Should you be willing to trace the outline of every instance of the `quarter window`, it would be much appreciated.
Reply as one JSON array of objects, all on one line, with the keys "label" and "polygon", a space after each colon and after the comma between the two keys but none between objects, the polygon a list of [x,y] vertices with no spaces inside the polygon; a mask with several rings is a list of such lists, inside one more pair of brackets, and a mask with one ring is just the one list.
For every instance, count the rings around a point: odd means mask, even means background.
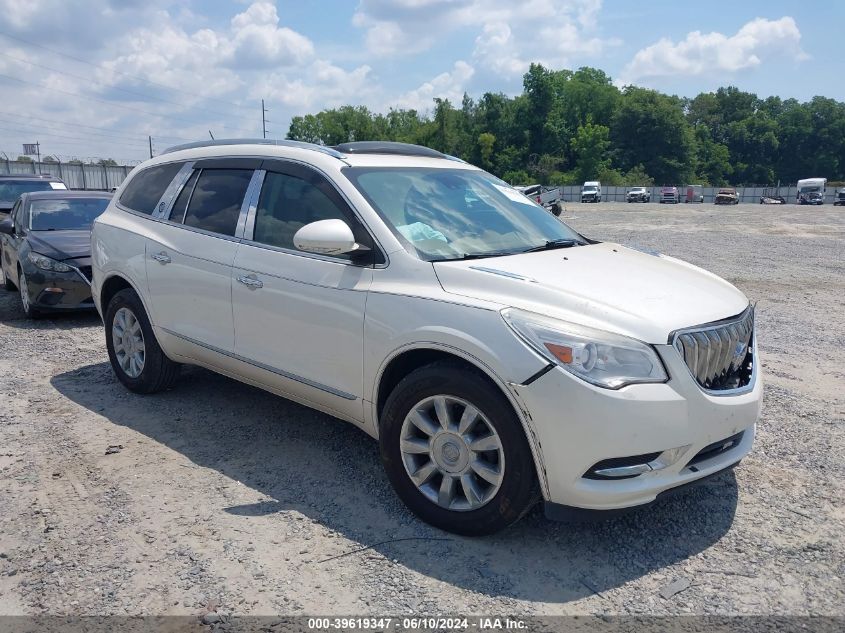
[{"label": "quarter window", "polygon": [[293,239],[296,232],[302,227],[312,222],[329,219],[340,219],[348,223],[360,242],[362,231],[344,210],[340,208],[330,196],[332,192],[323,190],[331,185],[322,181],[314,183],[295,176],[276,172],[267,172],[257,207],[252,241],[283,248],[295,250]]},{"label": "quarter window", "polygon": [[184,185],[174,204],[170,214],[170,219],[175,222],[183,223],[188,203],[194,188],[197,178],[199,174],[199,170],[195,170],[191,175]]},{"label": "quarter window", "polygon": [[243,200],[253,173],[252,169],[204,169],[198,177],[190,199],[184,221],[185,225],[228,236],[234,236]]},{"label": "quarter window", "polygon": [[149,214],[153,213],[160,199],[173,179],[185,163],[177,162],[151,167],[142,171],[132,178],[120,198],[120,203],[126,207],[140,213]]}]

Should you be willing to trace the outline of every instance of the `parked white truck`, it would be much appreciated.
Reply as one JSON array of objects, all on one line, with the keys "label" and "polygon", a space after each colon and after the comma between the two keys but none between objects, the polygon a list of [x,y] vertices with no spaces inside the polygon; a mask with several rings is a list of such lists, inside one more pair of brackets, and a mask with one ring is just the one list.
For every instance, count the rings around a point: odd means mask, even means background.
[{"label": "parked white truck", "polygon": [[799,204],[823,204],[826,191],[827,178],[809,178],[807,179],[799,180],[797,184],[797,197],[796,202]]},{"label": "parked white truck", "polygon": [[586,181],[582,187],[581,198],[581,202],[592,202],[597,203],[602,201],[602,192],[601,183],[598,181]]}]

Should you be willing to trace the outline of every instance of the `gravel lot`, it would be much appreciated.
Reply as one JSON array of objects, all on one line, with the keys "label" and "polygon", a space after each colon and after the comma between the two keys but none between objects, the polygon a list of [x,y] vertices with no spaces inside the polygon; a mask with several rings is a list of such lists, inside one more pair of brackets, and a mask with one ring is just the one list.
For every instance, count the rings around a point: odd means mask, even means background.
[{"label": "gravel lot", "polygon": [[509,613],[513,615],[619,613],[656,614],[845,614],[845,457],[845,363],[845,211],[839,207],[583,204],[571,203],[564,215],[574,227],[593,237],[656,249],[698,264],[730,280],[756,302],[767,393],[756,448],[737,470],[645,510],[598,524],[559,524],[546,521],[539,511],[496,538],[468,539],[444,534],[417,521],[396,499],[379,464],[376,444],[350,425],[203,370],[189,368],[173,390],[150,398],[130,394],[113,378],[105,351],[102,327],[94,314],[23,320],[16,294],[0,292],[0,614],[202,614],[212,611],[241,614],[312,614]]}]

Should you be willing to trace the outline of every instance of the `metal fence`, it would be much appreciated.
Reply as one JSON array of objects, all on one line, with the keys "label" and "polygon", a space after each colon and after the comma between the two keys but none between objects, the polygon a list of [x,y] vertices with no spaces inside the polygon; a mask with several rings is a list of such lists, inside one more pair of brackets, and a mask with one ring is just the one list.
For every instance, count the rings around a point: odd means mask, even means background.
[{"label": "metal fence", "polygon": [[120,185],[133,168],[133,166],[104,166],[92,164],[65,163],[59,162],[30,162],[6,160],[0,162],[0,175],[33,174],[47,174],[61,178],[70,189],[81,190],[102,190],[107,191]]},{"label": "metal fence", "polygon": [[[741,203],[759,203],[761,197],[765,193],[769,195],[779,195],[785,199],[787,203],[795,203],[797,196],[797,185],[782,185],[779,189],[775,187],[755,186],[735,187]],[[636,185],[629,186],[602,186],[602,201],[625,202],[627,192]],[[563,186],[561,190],[565,201],[579,202],[582,186]],[[713,203],[720,187],[701,187],[705,203]],[[833,203],[836,191],[835,187],[828,186],[825,194],[824,203]],[[659,202],[661,186],[645,188],[651,191],[651,202]],[[687,185],[677,185],[681,202],[686,201]]]}]

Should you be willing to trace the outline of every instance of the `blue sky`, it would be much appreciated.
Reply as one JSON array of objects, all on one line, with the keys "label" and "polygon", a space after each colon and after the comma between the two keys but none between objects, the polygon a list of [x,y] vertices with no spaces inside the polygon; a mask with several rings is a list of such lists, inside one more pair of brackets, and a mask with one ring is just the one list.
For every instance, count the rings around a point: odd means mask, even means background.
[{"label": "blue sky", "polygon": [[256,0],[229,2],[179,0],[0,0],[0,150],[15,158],[22,142],[40,141],[46,152],[65,157],[110,156],[131,161],[145,158],[147,135],[152,135],[155,151],[185,139],[207,138],[209,128],[217,137],[261,135],[260,98],[266,98],[272,136],[283,137],[292,116],[349,103],[385,112],[390,106],[429,110],[435,96],[459,101],[464,92],[477,97],[486,91],[519,93],[523,71],[535,60],[554,68],[599,67],[621,85],[631,83],[689,97],[730,83],[765,96],[773,94],[805,100],[817,94],[845,100],[840,33],[845,20],[845,1],[825,0],[808,2],[712,0],[708,2],[601,0],[401,0],[318,1]]}]

